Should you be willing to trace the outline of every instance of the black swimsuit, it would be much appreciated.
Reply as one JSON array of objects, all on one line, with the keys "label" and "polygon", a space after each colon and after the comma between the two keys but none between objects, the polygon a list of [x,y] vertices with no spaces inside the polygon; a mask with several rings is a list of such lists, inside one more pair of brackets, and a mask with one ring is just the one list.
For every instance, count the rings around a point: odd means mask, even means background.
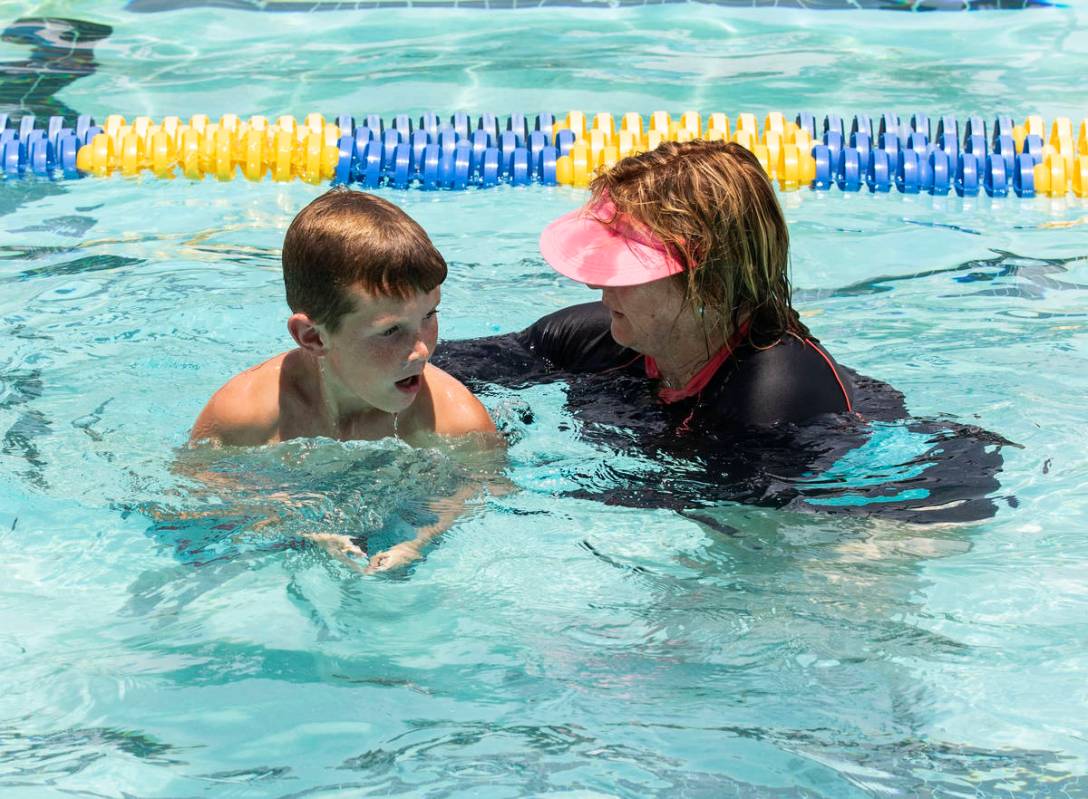
[{"label": "black swimsuit", "polygon": [[[747,340],[731,342],[727,352],[719,353],[720,363],[710,362],[709,381],[698,390],[674,392],[664,390],[658,393],[674,416],[691,417],[688,423],[743,426],[799,422],[820,414],[851,411],[853,394],[851,381],[814,340],[788,336],[759,348]],[[546,316],[515,337],[521,346],[551,363],[554,368],[570,373],[603,373],[621,371],[640,377],[655,376],[651,362],[636,352],[616,344],[610,335],[610,312],[599,302],[574,306]]]},{"label": "black swimsuit", "polygon": [[[616,504],[684,508],[727,500],[779,507],[816,507],[829,512],[871,513],[918,522],[963,521],[992,516],[996,507],[987,495],[999,487],[994,476],[1002,462],[998,447],[1007,441],[974,427],[909,419],[900,392],[837,364],[815,339],[790,335],[768,342],[737,341],[685,391],[669,392],[653,379],[654,362],[612,340],[609,311],[599,302],[573,306],[548,315],[519,333],[442,343],[434,362],[481,393],[560,380],[568,382],[566,407],[580,424],[581,437],[617,452],[637,454],[668,463],[668,469],[614,475],[609,486],[599,484],[569,493]],[[885,480],[818,479],[837,460],[871,439],[874,423],[896,423],[918,438],[925,451],[910,462],[880,466]]]}]

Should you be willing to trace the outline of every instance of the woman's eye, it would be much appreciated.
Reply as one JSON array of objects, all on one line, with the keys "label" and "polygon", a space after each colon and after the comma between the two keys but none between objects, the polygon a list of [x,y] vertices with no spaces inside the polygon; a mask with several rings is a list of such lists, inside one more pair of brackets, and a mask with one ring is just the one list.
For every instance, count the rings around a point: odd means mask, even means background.
[{"label": "woman's eye", "polygon": [[380,333],[384,337],[389,337],[395,334],[399,330],[399,326],[393,326]]}]

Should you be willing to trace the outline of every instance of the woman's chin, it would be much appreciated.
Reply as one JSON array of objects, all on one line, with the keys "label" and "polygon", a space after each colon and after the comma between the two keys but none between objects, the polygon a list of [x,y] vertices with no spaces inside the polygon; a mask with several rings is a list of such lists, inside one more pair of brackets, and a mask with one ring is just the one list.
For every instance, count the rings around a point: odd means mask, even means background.
[{"label": "woman's chin", "polygon": [[630,330],[623,320],[617,319],[617,317],[613,316],[610,330],[612,337],[616,343],[622,346],[632,348],[633,340]]}]

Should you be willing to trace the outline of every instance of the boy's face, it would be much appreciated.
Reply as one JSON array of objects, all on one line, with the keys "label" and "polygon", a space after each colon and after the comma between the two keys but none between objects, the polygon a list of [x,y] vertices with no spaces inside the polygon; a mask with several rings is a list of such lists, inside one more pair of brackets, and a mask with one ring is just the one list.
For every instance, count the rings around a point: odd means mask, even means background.
[{"label": "boy's face", "polygon": [[412,404],[421,387],[420,376],[436,345],[438,334],[437,307],[440,300],[440,288],[403,300],[369,293],[359,285],[347,290],[355,301],[355,310],[344,317],[336,333],[326,333],[326,361],[338,379],[349,391],[371,407],[390,413],[402,411]]}]

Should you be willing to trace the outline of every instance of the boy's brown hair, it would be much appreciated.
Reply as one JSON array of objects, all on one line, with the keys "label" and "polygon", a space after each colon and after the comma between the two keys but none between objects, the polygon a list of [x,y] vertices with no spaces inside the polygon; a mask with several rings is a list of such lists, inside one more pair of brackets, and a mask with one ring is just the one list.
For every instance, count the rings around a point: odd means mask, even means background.
[{"label": "boy's brown hair", "polygon": [[347,288],[358,285],[369,293],[406,300],[417,294],[430,292],[444,281],[447,275],[447,264],[422,228],[398,207],[376,196],[339,187],[316,198],[295,217],[286,233],[282,253],[282,263],[287,302],[292,311],[304,313],[333,333],[337,331],[343,317],[355,309]]}]

